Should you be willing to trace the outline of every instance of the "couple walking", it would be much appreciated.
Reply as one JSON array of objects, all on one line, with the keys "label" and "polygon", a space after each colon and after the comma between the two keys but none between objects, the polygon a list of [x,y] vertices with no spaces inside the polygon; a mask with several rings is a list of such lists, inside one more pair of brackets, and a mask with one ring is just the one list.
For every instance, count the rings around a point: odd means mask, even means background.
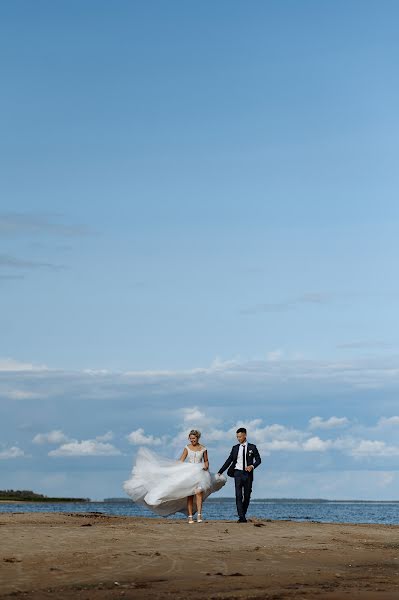
[{"label": "couple walking", "polygon": [[238,444],[234,445],[226,461],[216,474],[209,472],[209,457],[207,448],[199,442],[201,434],[198,430],[191,430],[188,435],[189,443],[185,446],[178,462],[158,456],[147,448],[140,447],[131,478],[125,482],[124,489],[134,502],[140,503],[157,514],[165,516],[180,512],[186,513],[190,524],[194,523],[193,515],[197,512],[197,522],[202,522],[202,502],[211,494],[221,489],[227,481],[223,474],[227,469],[227,475],[234,478],[238,523],[245,523],[252,490],[254,471],[262,462],[257,447],[247,441],[247,432],[245,428],[239,428],[236,433]]}]

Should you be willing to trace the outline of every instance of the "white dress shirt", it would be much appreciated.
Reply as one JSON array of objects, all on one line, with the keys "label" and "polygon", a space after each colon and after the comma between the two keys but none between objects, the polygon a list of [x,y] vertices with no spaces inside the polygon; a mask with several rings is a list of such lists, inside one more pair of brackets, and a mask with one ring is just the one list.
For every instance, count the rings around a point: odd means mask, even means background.
[{"label": "white dress shirt", "polygon": [[235,465],[235,469],[243,470],[244,469],[243,462],[243,456],[244,448],[246,453],[247,451],[247,442],[240,444],[237,460]]}]

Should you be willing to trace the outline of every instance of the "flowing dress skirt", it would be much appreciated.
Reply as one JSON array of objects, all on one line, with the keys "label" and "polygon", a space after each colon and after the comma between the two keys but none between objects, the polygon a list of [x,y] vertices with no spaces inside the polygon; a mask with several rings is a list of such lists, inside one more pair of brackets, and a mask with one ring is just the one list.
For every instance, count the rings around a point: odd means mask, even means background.
[{"label": "flowing dress skirt", "polygon": [[203,463],[196,464],[168,459],[160,456],[146,448],[140,448],[138,452],[136,462],[133,468],[131,478],[124,483],[123,488],[133,501],[142,505],[159,515],[165,516],[180,512],[187,514],[187,497],[194,494],[194,514],[196,511],[196,504],[195,493],[202,490],[204,499],[224,486],[227,479],[222,475],[217,475],[203,469]]}]

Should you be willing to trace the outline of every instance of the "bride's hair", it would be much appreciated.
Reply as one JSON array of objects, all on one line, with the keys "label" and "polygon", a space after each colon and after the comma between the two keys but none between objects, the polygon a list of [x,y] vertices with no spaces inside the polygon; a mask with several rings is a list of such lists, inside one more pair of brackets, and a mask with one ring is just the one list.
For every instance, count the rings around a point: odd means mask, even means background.
[{"label": "bride's hair", "polygon": [[199,440],[201,436],[201,432],[197,430],[194,429],[189,432],[188,438],[192,435],[196,436],[198,440]]}]

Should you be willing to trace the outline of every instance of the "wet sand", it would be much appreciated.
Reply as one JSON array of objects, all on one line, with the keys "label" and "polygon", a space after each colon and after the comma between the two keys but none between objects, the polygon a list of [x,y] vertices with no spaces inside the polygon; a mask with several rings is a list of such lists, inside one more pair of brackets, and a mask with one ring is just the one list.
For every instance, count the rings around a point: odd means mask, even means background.
[{"label": "wet sand", "polygon": [[295,598],[327,600],[334,599],[399,600],[399,526],[299,523],[288,521],[255,521],[243,524],[227,521],[213,521],[191,525],[178,520],[115,517],[97,514],[51,513],[41,514],[23,513],[0,513],[0,599],[109,600],[120,598],[137,600],[148,599],[200,600],[213,599],[281,600]]}]

